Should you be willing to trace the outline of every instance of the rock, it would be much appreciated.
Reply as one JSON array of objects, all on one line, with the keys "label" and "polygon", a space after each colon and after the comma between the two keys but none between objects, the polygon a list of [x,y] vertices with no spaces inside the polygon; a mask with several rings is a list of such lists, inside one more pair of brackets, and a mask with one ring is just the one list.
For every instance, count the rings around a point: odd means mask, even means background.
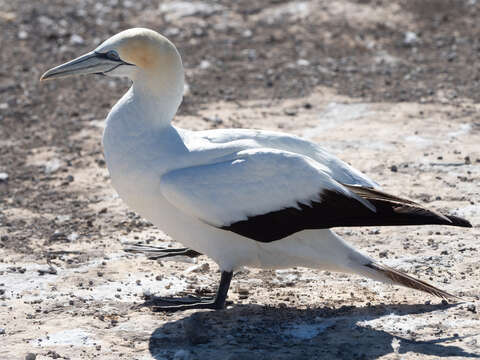
[{"label": "rock", "polygon": [[147,288],[145,289],[143,289],[143,298],[146,299],[150,299],[152,296],[153,295],[151,290]]},{"label": "rock", "polygon": [[220,11],[223,9],[223,6],[215,4],[210,4],[206,2],[184,1],[174,1],[172,2],[162,3],[159,8],[160,12],[165,14],[165,19],[170,22],[179,19],[183,17],[194,16],[208,16]]},{"label": "rock", "polygon": [[6,333],[6,332],[4,328],[0,328],[0,335],[5,335]]},{"label": "rock", "polygon": [[61,223],[63,223],[67,221],[71,220],[71,216],[69,215],[59,215],[55,217],[56,222]]},{"label": "rock", "polygon": [[398,167],[396,165],[392,165],[390,168],[391,171],[393,172],[397,172],[398,171]]},{"label": "rock", "polygon": [[70,38],[70,43],[76,45],[80,45],[84,43],[84,39],[79,35],[75,34],[72,34]]},{"label": "rock", "polygon": [[476,306],[474,304],[470,304],[467,306],[467,310],[473,313],[476,313]]},{"label": "rock", "polygon": [[50,241],[54,241],[61,240],[65,239],[66,237],[65,233],[58,230],[56,230],[50,237]]},{"label": "rock", "polygon": [[203,120],[214,123],[212,124],[216,126],[217,126],[222,124],[223,122],[224,121],[217,116],[213,117],[215,118],[208,117],[204,116],[206,117],[203,117]]},{"label": "rock", "polygon": [[9,22],[15,20],[17,16],[16,15],[14,12],[8,12],[0,11],[0,19],[4,21]]},{"label": "rock", "polygon": [[248,38],[252,37],[253,34],[251,30],[247,29],[243,31],[242,35],[243,37]]},{"label": "rock", "polygon": [[417,34],[414,32],[408,31],[404,33],[404,37],[403,44],[406,46],[412,46],[418,43],[419,41]]},{"label": "rock", "polygon": [[209,271],[209,265],[208,263],[204,263],[202,264],[196,265],[189,267],[186,271],[186,273],[203,273]]},{"label": "rock", "polygon": [[184,320],[183,323],[183,327],[187,341],[192,345],[201,344],[207,343],[209,341],[208,330],[205,325],[203,321],[200,319],[201,313],[194,313],[191,317]]},{"label": "rock", "polygon": [[0,182],[3,182],[8,180],[9,176],[8,174],[4,172],[0,172]]},{"label": "rock", "polygon": [[199,63],[199,68],[205,70],[203,69],[208,69],[211,65],[211,63],[207,60],[202,60],[200,64]]},{"label": "rock", "polygon": [[170,37],[178,36],[180,33],[180,29],[175,27],[170,27],[166,29],[165,30],[165,36]]},{"label": "rock", "polygon": [[306,1],[292,1],[281,5],[265,9],[261,14],[266,20],[267,18],[267,23],[271,24],[285,18],[291,21],[303,19],[309,15],[311,10],[312,4]]},{"label": "rock", "polygon": [[61,167],[61,163],[59,159],[53,158],[55,159],[53,159],[49,161],[44,164],[45,168],[44,172],[47,174],[51,174],[57,171]]},{"label": "rock", "polygon": [[78,239],[79,235],[78,233],[74,232],[70,234],[67,237],[68,240],[72,242],[76,241]]},{"label": "rock", "polygon": [[37,270],[40,276],[47,274],[55,275],[57,274],[57,270],[53,267],[51,266],[47,269],[39,269]]},{"label": "rock", "polygon": [[237,292],[241,295],[247,295],[249,294],[249,290],[247,288],[239,287],[237,290]]},{"label": "rock", "polygon": [[293,108],[286,108],[288,109],[284,109],[284,114],[288,116],[296,116],[297,114],[297,110]]},{"label": "rock", "polygon": [[18,33],[18,37],[20,40],[24,40],[28,38],[28,33],[24,30],[20,30]]},{"label": "rock", "polygon": [[309,66],[310,64],[310,62],[308,60],[304,59],[298,59],[297,61],[297,65],[300,66]]},{"label": "rock", "polygon": [[36,354],[32,353],[28,353],[25,357],[25,360],[35,360],[36,358]]},{"label": "rock", "polygon": [[48,356],[53,359],[58,359],[63,357],[56,352],[51,350],[50,349],[47,353],[47,357]]},{"label": "rock", "polygon": [[184,85],[183,95],[186,96],[190,94],[190,88],[189,84],[185,82]]}]

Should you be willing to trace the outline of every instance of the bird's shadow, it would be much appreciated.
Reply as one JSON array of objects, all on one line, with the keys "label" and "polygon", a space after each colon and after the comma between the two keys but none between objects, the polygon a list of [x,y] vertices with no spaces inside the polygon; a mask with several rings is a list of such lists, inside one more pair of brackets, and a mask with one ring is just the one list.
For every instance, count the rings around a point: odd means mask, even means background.
[{"label": "bird's shadow", "polygon": [[436,338],[432,340],[416,340],[413,333],[398,336],[383,330],[375,329],[366,322],[391,314],[400,317],[415,314],[422,314],[445,309],[456,305],[441,305],[382,305],[359,307],[342,307],[337,309],[323,308],[301,310],[294,308],[272,308],[255,305],[236,305],[226,310],[216,311],[194,312],[179,320],[165,323],[151,334],[149,341],[149,351],[155,359],[178,357],[183,353],[190,359],[270,359],[375,359],[387,354],[397,353],[399,357],[408,352],[439,357],[451,357],[480,358],[479,354],[470,353],[457,346],[448,344],[452,341],[458,341],[460,337],[442,336],[442,328],[434,329]]}]

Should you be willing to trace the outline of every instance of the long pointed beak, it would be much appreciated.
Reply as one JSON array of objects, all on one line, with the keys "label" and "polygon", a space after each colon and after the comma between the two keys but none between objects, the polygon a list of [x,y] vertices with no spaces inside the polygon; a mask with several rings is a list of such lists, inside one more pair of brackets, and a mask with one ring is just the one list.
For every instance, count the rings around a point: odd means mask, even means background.
[{"label": "long pointed beak", "polygon": [[46,72],[41,76],[40,80],[59,78],[82,74],[101,74],[110,71],[119,66],[126,63],[120,60],[109,59],[103,54],[92,51],[75,59],[51,69]]}]

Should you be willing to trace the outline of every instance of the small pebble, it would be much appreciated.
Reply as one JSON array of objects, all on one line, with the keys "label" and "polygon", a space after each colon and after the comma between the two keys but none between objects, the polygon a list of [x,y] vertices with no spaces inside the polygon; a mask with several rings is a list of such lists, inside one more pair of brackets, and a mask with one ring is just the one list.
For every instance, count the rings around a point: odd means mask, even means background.
[{"label": "small pebble", "polygon": [[242,36],[246,38],[250,38],[253,34],[251,30],[247,29],[244,32],[243,30]]},{"label": "small pebble", "polygon": [[247,295],[249,294],[249,290],[246,288],[239,287],[237,290],[237,292],[241,295]]},{"label": "small pebble", "polygon": [[79,35],[75,34],[72,34],[70,38],[70,43],[75,45],[79,45],[84,43],[84,39]]},{"label": "small pebble", "polygon": [[25,360],[35,360],[36,358],[36,354],[32,353],[28,353],[25,357]]},{"label": "small pebble", "polygon": [[412,46],[418,43],[418,37],[416,33],[414,32],[408,31],[404,33],[404,39],[403,44],[406,46]]},{"label": "small pebble", "polygon": [[26,31],[22,30],[18,32],[18,38],[22,40],[27,39],[28,37],[28,33]]},{"label": "small pebble", "polygon": [[300,66],[309,66],[310,64],[310,62],[308,60],[304,59],[300,59],[298,60],[297,61],[297,65]]},{"label": "small pebble", "polygon": [[297,115],[297,111],[296,110],[291,108],[290,109],[286,108],[288,109],[284,109],[284,111],[285,115],[290,116],[295,116]]},{"label": "small pebble", "polygon": [[207,60],[202,60],[200,64],[199,63],[199,68],[202,69],[209,69],[207,68],[211,67],[211,63]]},{"label": "small pebble", "polygon": [[209,265],[208,263],[205,263],[201,264],[192,266],[186,270],[186,273],[203,273],[209,271]]}]

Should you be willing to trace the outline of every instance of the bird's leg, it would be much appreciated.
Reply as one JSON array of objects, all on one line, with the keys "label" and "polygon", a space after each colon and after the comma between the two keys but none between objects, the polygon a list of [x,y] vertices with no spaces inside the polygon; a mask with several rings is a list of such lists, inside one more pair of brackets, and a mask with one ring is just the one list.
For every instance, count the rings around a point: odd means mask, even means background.
[{"label": "bird's leg", "polygon": [[191,309],[216,309],[214,310],[224,309],[228,292],[233,273],[233,272],[222,271],[220,283],[216,294],[215,298],[185,298],[181,299],[167,298],[158,298],[157,301],[160,302],[168,303],[168,305],[156,305],[152,307],[153,311],[179,311]]},{"label": "bird's leg", "polygon": [[157,247],[145,245],[134,245],[124,249],[124,251],[132,253],[141,253],[145,255],[152,260],[156,260],[168,257],[179,256],[186,256],[192,258],[198,257],[202,254],[194,250],[187,248],[180,248],[174,249],[161,247]]}]

